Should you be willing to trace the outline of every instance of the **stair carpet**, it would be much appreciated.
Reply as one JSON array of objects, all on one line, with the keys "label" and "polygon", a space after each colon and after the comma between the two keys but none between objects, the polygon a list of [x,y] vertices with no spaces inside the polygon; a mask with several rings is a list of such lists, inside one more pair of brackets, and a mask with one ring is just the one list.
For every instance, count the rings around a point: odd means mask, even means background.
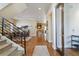
[{"label": "stair carpet", "polygon": [[21,50],[18,50],[18,47],[12,46],[12,43],[8,43],[7,40],[2,40],[0,37],[0,56],[23,56],[24,54],[22,53],[25,53]]}]

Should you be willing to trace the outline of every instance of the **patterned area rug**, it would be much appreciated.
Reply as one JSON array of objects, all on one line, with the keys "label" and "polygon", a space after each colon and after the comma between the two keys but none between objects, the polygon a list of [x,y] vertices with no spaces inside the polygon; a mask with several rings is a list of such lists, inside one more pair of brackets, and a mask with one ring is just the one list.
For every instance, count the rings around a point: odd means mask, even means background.
[{"label": "patterned area rug", "polygon": [[50,56],[46,45],[39,45],[35,46],[33,53],[33,56]]}]

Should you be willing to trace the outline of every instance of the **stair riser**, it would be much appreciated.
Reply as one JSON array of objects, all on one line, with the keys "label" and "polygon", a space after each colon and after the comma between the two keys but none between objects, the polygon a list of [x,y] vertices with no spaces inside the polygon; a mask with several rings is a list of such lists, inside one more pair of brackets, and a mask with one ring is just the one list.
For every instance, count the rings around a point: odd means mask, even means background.
[{"label": "stair riser", "polygon": [[12,53],[7,56],[9,56],[15,54],[18,48],[16,48]]},{"label": "stair riser", "polygon": [[12,46],[12,44],[9,44],[9,45],[1,49],[0,48],[0,53],[1,53],[11,48]]},{"label": "stair riser", "polygon": [[5,39],[4,41],[0,41],[0,45],[6,44],[7,43]]}]

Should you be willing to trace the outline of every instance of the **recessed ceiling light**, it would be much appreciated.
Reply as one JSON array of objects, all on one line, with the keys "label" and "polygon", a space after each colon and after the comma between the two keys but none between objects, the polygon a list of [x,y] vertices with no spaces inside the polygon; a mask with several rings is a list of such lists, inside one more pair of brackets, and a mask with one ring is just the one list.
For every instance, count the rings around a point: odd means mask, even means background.
[{"label": "recessed ceiling light", "polygon": [[41,8],[38,8],[38,10],[41,10]]}]

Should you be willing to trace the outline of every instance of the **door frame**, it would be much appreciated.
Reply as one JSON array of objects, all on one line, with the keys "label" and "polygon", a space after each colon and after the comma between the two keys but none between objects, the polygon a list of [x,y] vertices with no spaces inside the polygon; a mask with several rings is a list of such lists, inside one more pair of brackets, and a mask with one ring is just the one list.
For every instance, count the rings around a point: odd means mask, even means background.
[{"label": "door frame", "polygon": [[61,39],[62,49],[61,47],[62,50],[61,52],[58,48],[57,50],[57,23],[55,23],[56,35],[56,51],[59,52],[60,55],[63,56],[64,56],[64,3],[59,3],[56,7],[55,12],[56,14],[56,10],[61,6],[62,7],[61,14]]}]

